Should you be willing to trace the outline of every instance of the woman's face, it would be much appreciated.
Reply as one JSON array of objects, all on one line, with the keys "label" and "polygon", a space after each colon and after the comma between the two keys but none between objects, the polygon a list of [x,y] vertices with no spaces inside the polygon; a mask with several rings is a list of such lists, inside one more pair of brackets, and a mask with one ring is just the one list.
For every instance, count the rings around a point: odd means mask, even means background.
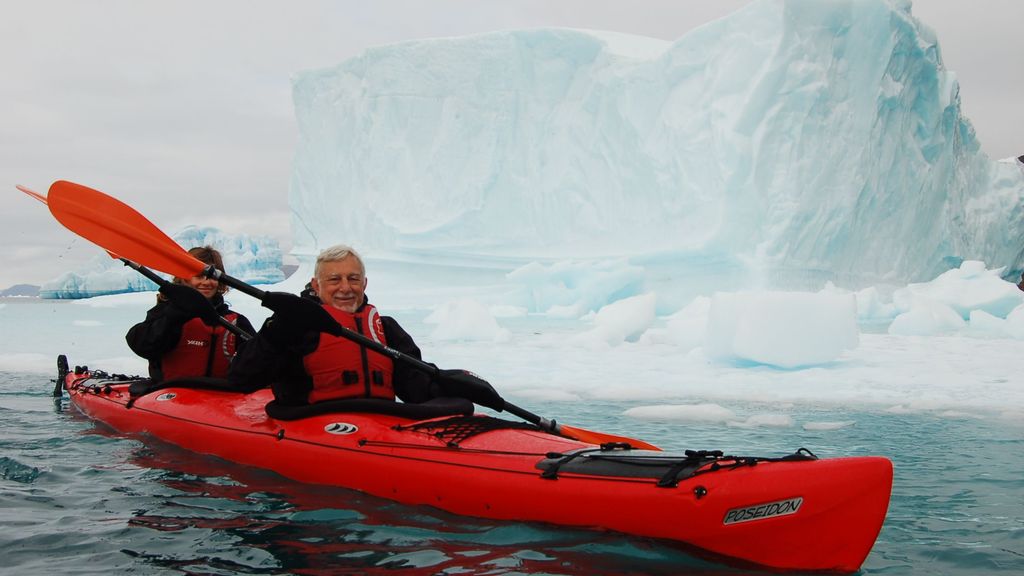
[{"label": "woman's face", "polygon": [[212,299],[217,293],[218,285],[218,281],[202,275],[198,275],[188,279],[187,283],[201,293],[208,299]]}]

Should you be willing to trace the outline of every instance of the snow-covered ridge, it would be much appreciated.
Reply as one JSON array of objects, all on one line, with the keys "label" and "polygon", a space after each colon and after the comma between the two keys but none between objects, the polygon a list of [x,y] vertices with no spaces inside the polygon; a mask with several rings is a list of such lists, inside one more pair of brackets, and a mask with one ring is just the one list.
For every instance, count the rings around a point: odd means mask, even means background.
[{"label": "snow-covered ridge", "polygon": [[[277,240],[269,237],[226,234],[214,228],[189,226],[172,237],[176,242],[187,249],[192,247],[209,245],[221,252],[227,273],[251,284],[268,284],[282,281],[284,276],[281,270],[282,256]],[[73,299],[129,292],[151,291],[156,289],[156,285],[119,261],[104,255],[95,258],[81,270],[68,272],[43,284],[39,292],[40,298]]]},{"label": "snow-covered ridge", "polygon": [[630,51],[628,37],[562,29],[529,30],[410,42],[372,49],[333,68],[300,73],[293,84],[300,135],[290,190],[296,255],[307,262],[320,248],[343,241],[370,255],[408,261],[488,262],[513,270],[525,264],[622,258],[641,269],[640,282],[657,286],[660,300],[712,265],[717,289],[734,290],[751,286],[816,289],[829,279],[846,288],[925,281],[969,259],[1007,267],[1008,278],[1022,268],[1024,178],[1016,166],[993,163],[981,150],[969,121],[961,114],[956,77],[944,68],[935,34],[911,15],[909,2],[877,0],[763,0],[662,47],[640,38]]}]

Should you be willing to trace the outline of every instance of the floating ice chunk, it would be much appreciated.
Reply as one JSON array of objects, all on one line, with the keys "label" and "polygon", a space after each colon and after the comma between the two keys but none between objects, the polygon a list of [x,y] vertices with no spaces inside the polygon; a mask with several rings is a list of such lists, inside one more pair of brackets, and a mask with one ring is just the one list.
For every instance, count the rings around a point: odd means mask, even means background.
[{"label": "floating ice chunk", "polygon": [[594,338],[612,345],[620,344],[624,341],[636,341],[651,326],[655,319],[655,310],[656,296],[652,293],[623,299],[603,307],[594,316],[594,328],[583,338]]},{"label": "floating ice chunk", "polygon": [[[882,298],[877,287],[871,286],[854,293],[857,307],[857,318],[859,323],[871,323],[890,322],[899,312],[892,303],[883,302]],[[825,293],[836,294],[846,294],[851,292],[844,289],[838,288],[830,280],[821,291]]]},{"label": "floating ice chunk", "polygon": [[638,419],[649,420],[687,422],[694,423],[726,423],[738,420],[734,412],[717,404],[705,403],[693,405],[658,405],[634,407],[625,411],[624,415]]},{"label": "floating ice chunk", "polygon": [[684,352],[703,345],[707,329],[708,318],[711,305],[711,299],[703,295],[694,299],[691,303],[671,316],[667,318],[665,331],[670,341],[678,346]]},{"label": "floating ice chunk", "polygon": [[982,310],[971,310],[969,318],[969,334],[980,337],[1001,337],[1007,335],[1007,321]]},{"label": "floating ice chunk", "polygon": [[893,319],[899,312],[892,303],[883,303],[876,287],[869,287],[858,291],[855,295],[857,304],[858,320],[862,322],[866,322],[887,321]]},{"label": "floating ice chunk", "polygon": [[958,410],[944,410],[946,411],[941,411],[937,414],[942,418],[957,419],[965,419],[978,418],[978,415]]},{"label": "floating ice chunk", "polygon": [[1024,303],[1024,293],[1016,285],[1000,278],[1003,267],[991,270],[986,269],[984,263],[979,261],[964,261],[959,268],[946,271],[930,282],[911,284],[895,292],[893,296],[893,302],[901,312],[907,312],[925,300],[931,301],[946,305],[953,310],[963,319],[969,319],[971,311],[980,310],[1004,319],[1014,308]]},{"label": "floating ice chunk", "polygon": [[1020,305],[1013,310],[1006,318],[1005,333],[1010,336],[1017,339],[1024,339],[1024,305]]},{"label": "floating ice chunk", "polygon": [[450,300],[431,313],[423,322],[438,325],[430,336],[439,340],[480,341],[492,341],[499,342],[508,340],[510,336],[509,331],[501,327],[485,306],[476,300],[470,299]]},{"label": "floating ice chunk", "polygon": [[554,305],[547,309],[546,315],[553,318],[576,319],[586,315],[590,310],[582,303],[578,302],[568,306],[558,305]]},{"label": "floating ice chunk", "polygon": [[824,421],[822,422],[808,422],[803,425],[801,429],[808,431],[828,431],[841,429],[855,425],[855,421],[840,421],[830,422]]},{"label": "floating ice chunk", "polygon": [[966,324],[959,314],[949,306],[926,298],[919,298],[910,306],[908,311],[897,316],[889,326],[888,331],[892,335],[915,336],[928,336],[959,331],[966,327]]},{"label": "floating ice chunk", "polygon": [[786,428],[794,426],[794,422],[791,416],[783,414],[760,414],[748,417],[745,421],[735,421],[726,423],[731,427],[744,428]]},{"label": "floating ice chunk", "polygon": [[705,350],[710,358],[726,361],[747,361],[787,368],[793,368],[824,363],[836,360],[844,350],[855,348],[860,341],[856,321],[856,303],[853,295],[826,292],[812,293],[786,292],[763,292],[759,293],[716,293],[711,301]]}]

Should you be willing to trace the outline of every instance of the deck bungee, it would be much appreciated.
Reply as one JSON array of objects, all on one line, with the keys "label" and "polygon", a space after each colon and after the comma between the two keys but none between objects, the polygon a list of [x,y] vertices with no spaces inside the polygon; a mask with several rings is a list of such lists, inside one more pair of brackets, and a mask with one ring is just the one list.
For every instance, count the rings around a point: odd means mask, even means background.
[{"label": "deck bungee", "polygon": [[600,529],[674,541],[694,553],[731,564],[783,570],[853,572],[860,568],[881,529],[888,505],[892,480],[892,463],[881,457],[818,459],[804,449],[783,458],[730,457],[717,451],[687,451],[681,454],[635,449],[624,443],[592,444],[555,435],[534,425],[482,415],[469,415],[466,403],[421,407],[386,401],[351,403],[355,411],[313,414],[280,412],[281,419],[267,415],[272,396],[267,388],[246,394],[215,388],[219,382],[203,379],[172,381],[155,388],[139,381],[78,369],[69,372],[63,355],[58,361],[59,377],[73,404],[82,413],[123,433],[148,435],[189,450],[272,471],[298,481],[349,488],[408,504],[427,505],[469,516]]}]

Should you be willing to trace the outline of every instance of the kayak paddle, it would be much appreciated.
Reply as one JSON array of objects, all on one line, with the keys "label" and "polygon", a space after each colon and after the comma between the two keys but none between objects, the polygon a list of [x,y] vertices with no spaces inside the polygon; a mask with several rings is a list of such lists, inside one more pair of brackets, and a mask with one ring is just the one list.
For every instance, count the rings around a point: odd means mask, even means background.
[{"label": "kayak paddle", "polygon": [[275,312],[300,318],[312,328],[348,339],[362,346],[432,375],[442,384],[458,389],[470,400],[498,411],[507,411],[550,432],[574,439],[595,444],[626,443],[637,449],[661,450],[655,446],[637,439],[562,425],[512,404],[500,397],[486,381],[468,372],[459,370],[441,370],[435,366],[386,346],[338,324],[321,306],[310,300],[286,293],[264,291],[226,274],[196,259],[137,211],[113,197],[82,185],[66,181],[56,181],[50,186],[47,205],[54,217],[72,232],[124,258],[172,275],[185,278],[203,274],[260,300],[262,305]]},{"label": "kayak paddle", "polygon": [[[171,283],[151,270],[130,260],[121,257],[110,250],[105,250],[112,258],[120,260],[124,265],[131,268],[152,281],[162,288]],[[254,336],[246,331],[239,327],[222,316],[217,315],[217,323],[222,326],[227,330],[243,340],[249,340]],[[22,185],[16,185],[17,189],[39,201],[45,205],[49,206],[48,198],[45,196]]]}]

